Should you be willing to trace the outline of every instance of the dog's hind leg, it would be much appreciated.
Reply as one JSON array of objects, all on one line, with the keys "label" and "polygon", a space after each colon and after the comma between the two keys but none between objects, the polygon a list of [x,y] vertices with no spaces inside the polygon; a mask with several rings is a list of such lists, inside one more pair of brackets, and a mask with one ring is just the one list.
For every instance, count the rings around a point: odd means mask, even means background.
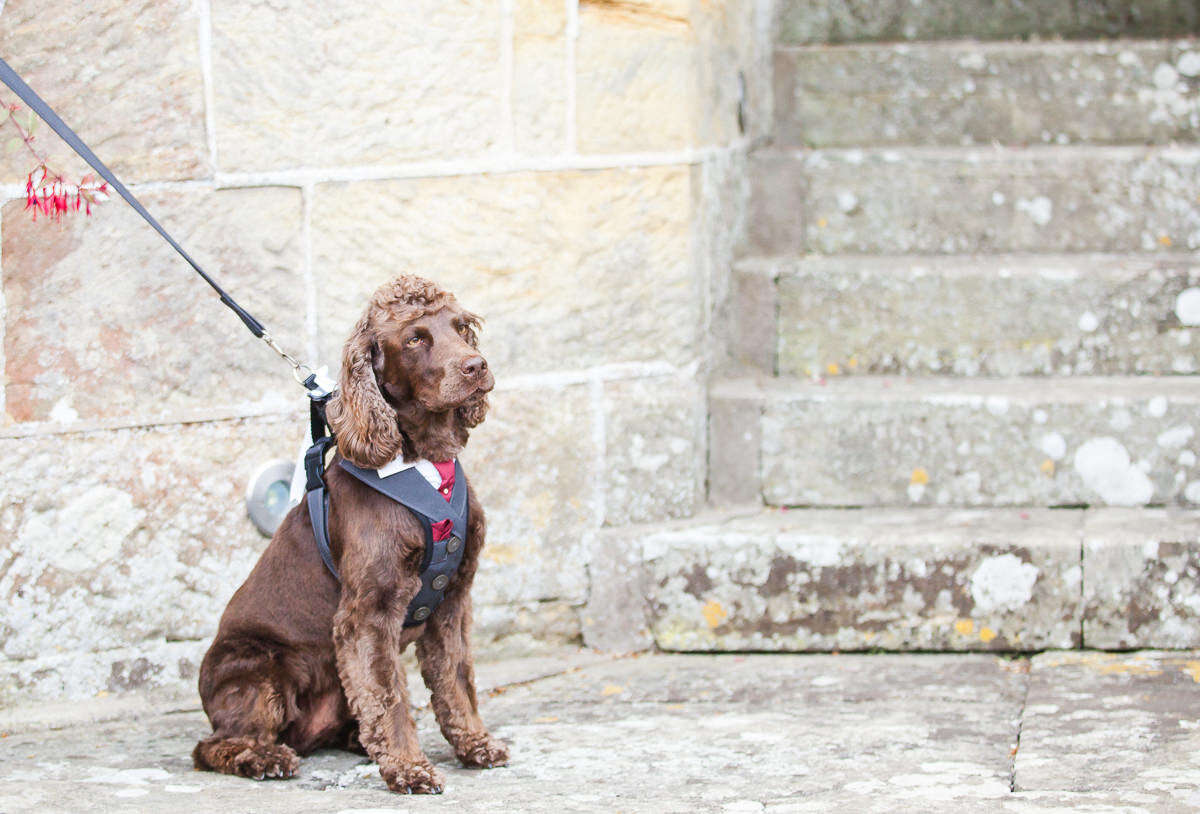
[{"label": "dog's hind leg", "polygon": [[193,751],[193,761],[196,768],[257,779],[293,777],[299,765],[299,758],[292,748],[279,742],[279,734],[287,719],[287,702],[285,694],[270,679],[259,676],[256,683],[245,677],[228,680],[210,695],[205,694],[205,708],[214,727],[213,734],[199,742]]}]

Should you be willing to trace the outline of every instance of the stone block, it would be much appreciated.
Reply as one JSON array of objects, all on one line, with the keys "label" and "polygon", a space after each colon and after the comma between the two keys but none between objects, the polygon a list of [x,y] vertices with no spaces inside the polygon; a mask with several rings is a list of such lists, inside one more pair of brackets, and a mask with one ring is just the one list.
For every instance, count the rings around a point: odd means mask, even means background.
[{"label": "stone block", "polygon": [[[182,180],[208,176],[211,172],[205,124],[204,83],[198,39],[197,5],[189,0],[139,0],[133,3],[39,3],[16,0],[5,4],[0,21],[0,50],[13,68],[39,93],[123,181]],[[75,181],[94,171],[40,121],[34,131],[35,146],[47,156],[50,166]],[[0,160],[0,182],[22,184],[37,161],[21,144],[10,145]],[[18,136],[10,123],[3,128],[4,141]],[[5,87],[2,98],[15,104],[18,98]],[[22,106],[22,127],[27,109]]]},{"label": "stone block", "polygon": [[952,150],[936,149],[817,151],[795,159],[799,165],[790,177],[798,184],[803,176],[809,188],[804,224],[808,250],[820,253],[1110,252],[1200,249],[1200,212],[1195,203],[1195,190],[1200,183],[1200,150],[1097,147],[1066,150],[1051,147],[1022,150]]},{"label": "stone block", "polygon": [[806,220],[808,192],[807,176],[798,165],[796,156],[782,153],[759,152],[750,160],[747,173],[749,188],[749,195],[746,207],[746,255],[787,255],[804,253],[807,249]]},{"label": "stone block", "polygon": [[606,525],[617,526],[691,516],[704,498],[705,448],[704,437],[705,387],[697,375],[679,374],[606,382],[603,388],[604,440],[604,516]]},{"label": "stone block", "polygon": [[[119,417],[147,422],[178,413],[220,407],[295,403],[298,394],[287,366],[264,344],[256,341],[202,280],[132,210],[121,203],[105,204],[90,219],[73,218],[59,226],[44,219],[34,222],[22,210],[23,202],[12,201],[3,208],[3,282],[5,303],[6,421],[69,421]],[[306,299],[301,199],[298,190],[278,188],[208,190],[190,189],[142,195],[143,202],[226,290],[266,325],[278,342],[300,358],[306,354]]]},{"label": "stone block", "polygon": [[983,379],[967,382],[944,378],[897,380],[878,377],[850,377],[810,383],[781,382],[756,394],[751,384],[728,381],[713,390],[721,398],[763,399],[762,448],[764,496],[769,505],[818,506],[1134,506],[1192,503],[1200,498],[1195,431],[1200,403],[1200,391],[1190,378]]},{"label": "stone block", "polygon": [[714,370],[729,364],[733,341],[736,336],[737,302],[732,302],[738,283],[734,274],[734,258],[738,255],[746,224],[746,204],[748,191],[745,185],[747,162],[744,150],[733,149],[714,151],[700,163],[692,167],[693,212],[692,237],[689,253],[692,259],[692,273],[696,279],[704,282],[705,295],[707,299],[703,348],[708,363]]},{"label": "stone block", "polygon": [[520,153],[554,155],[568,151],[566,130],[568,85],[566,8],[562,0],[517,0],[514,5],[513,66],[512,100],[514,149]]},{"label": "stone block", "polygon": [[766,66],[759,63],[755,4],[750,0],[699,4],[676,0],[638,0],[620,3],[586,0],[579,4],[575,62],[575,148],[582,154],[666,152],[713,144],[728,144],[752,128],[766,129]]},{"label": "stone block", "polygon": [[[1037,795],[1054,790],[1068,791],[1075,801],[1126,789],[1126,802],[1111,807],[1168,811],[1189,809],[1197,777],[1194,755],[1200,742],[1194,723],[1200,715],[1196,692],[1197,652],[1144,652],[1129,653],[1051,652],[1032,657],[1019,746],[1013,764],[1013,791]],[[1078,801],[1064,807],[1079,808]]]},{"label": "stone block", "polygon": [[60,691],[75,696],[167,683],[191,675],[226,603],[267,543],[247,518],[243,496],[249,478],[267,460],[293,457],[304,429],[304,414],[287,416],[75,434],[0,439],[0,461],[7,476],[0,482],[0,561],[7,563],[0,579],[0,599],[5,609],[0,619],[0,682],[16,693],[50,698]]},{"label": "stone block", "polygon": [[709,401],[709,419],[708,498],[710,503],[717,505],[762,504],[761,479],[761,404],[753,400],[714,398]]},{"label": "stone block", "polygon": [[990,43],[966,42],[891,46],[799,47],[776,49],[774,62],[776,145],[835,147],[901,145],[1038,144],[1126,144],[1196,142],[1200,137],[1200,50],[1193,42],[1125,41],[1117,43],[1099,42]]},{"label": "stone block", "polygon": [[332,368],[339,367],[343,343],[373,289],[399,272],[428,276],[454,292],[462,304],[485,318],[480,345],[501,382],[513,375],[588,368],[611,363],[660,360],[683,365],[700,355],[703,291],[688,265],[691,236],[691,179],[688,166],[584,172],[526,173],[317,186],[313,208],[315,277],[321,307],[319,317],[321,358]]},{"label": "stone block", "polygon": [[730,319],[731,323],[730,356],[735,369],[751,369],[774,375],[777,370],[777,351],[783,326],[780,322],[780,294],[783,287],[777,279],[777,266],[769,263],[744,263],[735,269],[732,280]]},{"label": "stone block", "polygon": [[1085,571],[1083,631],[1085,646],[1101,649],[1200,648],[1200,513],[1178,510],[1109,510],[1088,513],[1084,534],[1083,562]]},{"label": "stone block", "polygon": [[644,570],[641,558],[641,531],[629,528],[604,531],[591,536],[591,544],[587,553],[587,567],[589,582],[587,601],[579,613],[584,644],[592,649],[612,653],[633,653],[651,649],[655,646],[647,625]]},{"label": "stone block", "polygon": [[393,165],[404,161],[477,157],[494,148],[501,134],[503,72],[501,68],[500,4],[464,0],[448,3],[432,0],[377,5],[320,3],[309,0],[286,0],[269,4],[217,3],[212,6],[213,73],[218,167],[224,171],[256,171],[302,167]]},{"label": "stone block", "polygon": [[1200,10],[1188,0],[1093,0],[1065,3],[1060,0],[832,0],[785,0],[779,7],[779,40],[792,43],[885,40],[978,39],[983,40],[1037,37],[1083,39],[1102,37],[1168,37],[1200,32]]},{"label": "stone block", "polygon": [[1079,646],[1081,513],[1040,511],[813,511],[753,513],[649,533],[643,541],[648,580],[651,628],[659,648],[688,651],[927,650],[1027,650]]},{"label": "stone block", "polygon": [[768,129],[769,86],[766,59],[759,52],[767,47],[757,41],[757,10],[755,0],[728,0],[720,3],[700,3],[693,6],[692,28],[697,50],[695,65],[695,88],[691,91],[696,101],[696,141],[698,145],[728,144],[748,134],[758,136]]},{"label": "stone block", "polygon": [[576,49],[576,146],[579,153],[624,153],[679,150],[697,145],[698,106],[696,87],[697,54],[686,2],[679,0],[646,0],[626,3],[584,2],[579,4],[579,33]]},{"label": "stone block", "polygon": [[[474,605],[471,639],[472,650],[478,660],[523,657],[554,652],[559,648],[577,646],[581,643],[581,634],[578,603],[558,600],[498,605]],[[415,669],[410,675],[417,676]]]},{"label": "stone block", "polygon": [[[273,417],[75,434],[0,439],[0,462],[10,474],[0,485],[0,562],[8,563],[0,579],[0,702],[18,698],[77,697],[192,681],[224,606],[267,544],[246,517],[243,497],[249,477],[267,460],[294,457],[306,426],[306,413]],[[580,640],[578,610],[587,596],[586,537],[599,524],[599,497],[588,498],[596,477],[591,444],[576,444],[580,416],[589,414],[587,387],[494,393],[492,415],[475,432],[463,462],[488,514],[489,534],[474,590],[478,651],[498,654],[524,652]]]},{"label": "stone block", "polygon": [[[1191,255],[1087,255],[815,257],[785,261],[742,263],[743,277],[756,280],[778,274],[779,374],[812,378],[832,373],[981,376],[1048,375],[1120,375],[1194,373],[1197,369],[1195,342],[1200,315],[1189,310],[1200,298],[1200,266]],[[767,308],[759,307],[759,321],[748,320],[752,330],[767,323]],[[758,337],[754,344],[770,347],[767,340]]]},{"label": "stone block", "polygon": [[482,555],[473,596],[476,606],[530,603],[552,599],[582,604],[587,592],[585,535],[599,524],[601,500],[595,489],[594,446],[591,441],[589,391],[585,385],[495,391],[490,397],[491,408],[486,421],[474,430],[462,461],[487,517],[487,545]]},{"label": "stone block", "polygon": [[207,640],[181,641],[149,640],[127,647],[97,651],[80,650],[59,652],[49,649],[30,659],[11,659],[0,657],[0,708],[25,706],[32,702],[53,702],[76,701],[120,693],[129,693],[135,697],[155,688],[169,688],[170,693],[194,692],[200,664],[209,644]]}]

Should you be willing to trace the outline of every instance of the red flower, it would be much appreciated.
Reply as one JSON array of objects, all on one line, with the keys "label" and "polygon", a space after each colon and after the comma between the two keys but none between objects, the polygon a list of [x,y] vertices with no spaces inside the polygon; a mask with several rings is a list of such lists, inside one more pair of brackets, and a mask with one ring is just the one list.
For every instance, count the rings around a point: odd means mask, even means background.
[{"label": "red flower", "polygon": [[[93,204],[107,200],[107,183],[96,184],[95,176],[86,175],[77,183],[68,183],[64,175],[50,169],[46,159],[33,145],[33,115],[29,113],[29,127],[23,126],[16,116],[21,106],[0,99],[0,103],[7,112],[8,120],[16,130],[25,146],[38,162],[37,166],[27,174],[25,210],[31,212],[35,222],[39,212],[60,223],[64,214],[69,214],[72,210],[71,199],[74,195],[74,211],[85,210],[85,214],[90,216]],[[34,175],[40,171],[40,178],[35,181]],[[0,126],[4,119],[0,114]]]}]

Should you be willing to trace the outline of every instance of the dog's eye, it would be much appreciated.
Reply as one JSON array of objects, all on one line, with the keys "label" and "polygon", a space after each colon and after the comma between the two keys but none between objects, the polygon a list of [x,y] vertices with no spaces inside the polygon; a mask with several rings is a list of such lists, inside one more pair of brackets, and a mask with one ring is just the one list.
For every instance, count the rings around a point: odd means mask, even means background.
[{"label": "dog's eye", "polygon": [[458,327],[458,333],[463,336],[469,336],[471,332],[470,326],[466,324],[463,324]]},{"label": "dog's eye", "polygon": [[405,346],[411,348],[415,347],[421,344],[422,340],[420,336],[414,336],[405,341]]}]

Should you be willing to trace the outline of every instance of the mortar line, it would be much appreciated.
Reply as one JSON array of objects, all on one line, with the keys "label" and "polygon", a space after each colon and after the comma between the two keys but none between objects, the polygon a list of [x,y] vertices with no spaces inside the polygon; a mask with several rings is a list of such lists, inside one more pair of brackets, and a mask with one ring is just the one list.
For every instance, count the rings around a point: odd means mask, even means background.
[{"label": "mortar line", "polygon": [[205,111],[205,131],[209,156],[210,175],[215,178],[217,174],[217,152],[215,106],[215,86],[213,76],[212,49],[211,6],[210,0],[195,0],[198,14],[200,63]]},{"label": "mortar line", "polygon": [[313,199],[315,192],[315,185],[309,184],[301,187],[302,205],[302,226],[301,230],[303,244],[301,273],[305,291],[306,307],[305,317],[306,343],[305,352],[310,366],[316,366],[319,360],[317,291],[314,261],[312,222]]},{"label": "mortar line", "polygon": [[[753,95],[754,102],[747,101],[747,112],[753,109],[755,114],[748,117],[745,138],[753,139],[758,132],[760,139],[765,136],[763,129],[770,129],[769,123],[774,121],[775,96],[769,89],[773,75],[775,10],[773,0],[755,0],[755,12],[754,16],[755,42],[752,63],[754,67],[754,79],[748,78],[748,85],[753,81],[754,87],[748,88],[747,95],[748,99]],[[767,89],[762,88],[762,77],[766,77]],[[764,91],[760,96],[758,91]]]},{"label": "mortar line", "polygon": [[131,417],[84,420],[70,423],[36,422],[24,422],[6,427],[0,427],[0,439],[19,439],[39,437],[52,437],[131,429],[157,429],[182,425],[219,423],[255,419],[283,419],[306,415],[303,403],[297,398],[295,404],[273,404],[266,406],[234,406],[156,417]]},{"label": "mortar line", "polygon": [[[213,179],[185,181],[154,181],[126,184],[131,191],[144,193],[173,192],[190,189],[216,190],[252,187],[301,187],[307,184],[408,180],[569,171],[593,171],[698,165],[725,147],[710,146],[676,151],[616,154],[539,156],[494,156],[477,160],[416,162],[406,165],[371,167],[300,168],[250,173],[217,173]],[[24,184],[0,183],[0,201],[25,200]]]},{"label": "mortar line", "polygon": [[579,17],[578,0],[564,0],[566,16],[565,45],[566,52],[565,59],[566,85],[564,147],[566,155],[577,155],[577,127],[576,123],[577,107],[577,83],[576,79],[577,63],[577,44],[579,28]]},{"label": "mortar line", "polygon": [[[407,180],[549,172],[636,169],[700,164],[727,147],[709,146],[676,151],[582,155],[532,156],[493,156],[476,160],[415,162],[411,164],[374,167],[299,168],[249,173],[217,173],[213,179],[178,181],[151,181],[125,184],[131,191],[144,193],[171,192],[192,189],[204,190],[255,187],[302,187],[308,184]],[[0,183],[0,201],[25,200],[26,193],[24,183]]]},{"label": "mortar line", "polygon": [[1140,161],[1159,158],[1190,165],[1200,162],[1200,147],[1187,144],[1075,144],[1068,147],[1041,144],[1029,145],[1002,143],[959,145],[937,145],[902,143],[879,146],[766,147],[761,154],[805,160],[813,157],[837,159],[854,164],[865,158],[894,157],[903,159],[969,162],[990,160],[1105,160]]},{"label": "mortar line", "polygon": [[678,366],[666,362],[651,361],[619,363],[572,370],[565,370],[510,376],[498,382],[497,387],[500,392],[547,387],[559,387],[592,383],[594,381],[609,381],[633,378],[651,378],[684,374],[689,366]]},{"label": "mortar line", "polygon": [[520,173],[599,170],[699,164],[726,147],[705,146],[668,151],[574,155],[493,155],[470,159],[417,161],[399,165],[332,167],[305,167],[255,172],[219,174],[216,180],[218,187],[235,186],[297,185],[307,182],[341,182],[397,180]]},{"label": "mortar line", "polygon": [[[130,183],[126,185],[129,190],[145,194],[150,194],[160,192],[177,192],[191,190],[208,190],[213,189],[214,183],[212,179],[200,180]],[[24,202],[26,195],[24,184],[5,183],[0,185],[0,198],[6,202],[16,200]],[[111,197],[110,201],[118,200]]]},{"label": "mortar line", "polygon": [[596,521],[598,527],[603,527],[607,515],[606,490],[603,486],[605,474],[607,470],[607,446],[606,417],[604,407],[604,380],[598,377],[589,382],[589,403],[593,424],[591,438],[593,446],[594,465]]},{"label": "mortar line", "polygon": [[515,62],[514,51],[515,25],[513,0],[500,0],[501,11],[500,32],[500,106],[502,114],[500,140],[501,153],[510,154],[515,153],[515,115],[513,107]]},{"label": "mortar line", "polygon": [[[582,155],[522,156],[492,156],[474,160],[414,162],[403,166],[299,168],[248,173],[217,173],[213,179],[181,181],[152,181],[126,184],[131,191],[144,193],[173,192],[190,189],[212,190],[258,187],[302,187],[309,184],[429,179],[528,173],[613,170],[696,165],[702,163],[726,147],[711,146],[664,152]],[[0,183],[0,201],[25,200],[24,184]]]},{"label": "mortar line", "polygon": [[[124,417],[104,419],[86,419],[68,424],[45,421],[24,422],[0,428],[0,439],[14,439],[71,435],[128,429],[154,429],[173,426],[266,418],[285,418],[304,415],[304,403],[297,391],[295,400],[287,400],[285,395],[265,403],[226,406],[151,417]],[[659,362],[633,362],[573,371],[562,371],[514,377],[498,384],[497,393],[543,388],[550,389],[583,384],[591,388],[593,397],[598,393],[602,397],[604,383],[611,381],[657,378],[685,374],[686,368]],[[601,451],[603,447],[604,432],[600,426]]]}]

